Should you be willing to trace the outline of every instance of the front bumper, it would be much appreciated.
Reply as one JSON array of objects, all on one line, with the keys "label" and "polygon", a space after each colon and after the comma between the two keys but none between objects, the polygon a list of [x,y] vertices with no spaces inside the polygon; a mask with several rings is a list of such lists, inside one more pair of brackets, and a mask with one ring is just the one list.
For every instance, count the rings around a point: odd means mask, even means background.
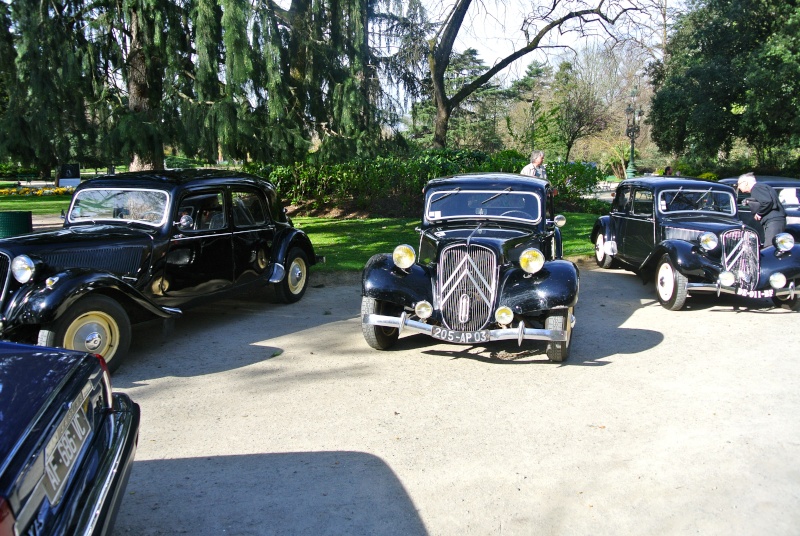
[{"label": "front bumper", "polygon": [[[525,327],[524,322],[520,321],[517,328],[506,328],[485,330],[489,341],[510,340],[517,340],[520,346],[523,340],[538,340],[558,342],[565,342],[568,338],[568,330],[533,329]],[[422,333],[432,336],[434,326],[420,321],[411,319],[405,311],[400,317],[372,314],[362,315],[362,324],[397,328],[400,335],[406,330],[418,333]],[[452,342],[459,344],[474,344],[474,341],[456,339]],[[575,319],[574,315],[570,315],[571,328],[575,326]]]},{"label": "front bumper", "polygon": [[[755,291],[749,291],[730,286],[722,286],[719,282],[713,283],[687,283],[687,290],[691,293],[692,291],[707,292],[711,292],[716,293],[718,297],[721,294],[729,294],[757,298],[774,296],[777,297],[784,297],[792,300],[796,295],[800,294],[800,290],[795,287],[794,280],[787,287],[776,289],[769,288]],[[772,291],[769,296],[763,296],[765,291]]]}]

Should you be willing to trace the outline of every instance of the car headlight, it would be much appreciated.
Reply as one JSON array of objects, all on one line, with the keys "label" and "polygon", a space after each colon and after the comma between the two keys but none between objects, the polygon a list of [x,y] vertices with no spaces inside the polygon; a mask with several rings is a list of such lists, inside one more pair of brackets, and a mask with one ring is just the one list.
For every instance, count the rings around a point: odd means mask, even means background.
[{"label": "car headlight", "polygon": [[526,272],[532,274],[541,270],[544,264],[545,260],[543,253],[537,249],[533,248],[524,250],[521,254],[519,262],[522,269]]},{"label": "car headlight", "polygon": [[735,276],[731,271],[727,271],[720,272],[718,280],[721,285],[727,287],[733,286],[736,280]]},{"label": "car headlight", "polygon": [[702,248],[707,251],[711,251],[715,249],[718,245],[718,238],[716,234],[711,232],[703,232],[699,237],[699,243]]},{"label": "car headlight", "polygon": [[556,215],[554,219],[554,223],[558,228],[563,227],[566,223],[566,217],[562,215]]},{"label": "car headlight", "polygon": [[509,325],[513,321],[514,317],[514,313],[509,307],[505,306],[500,306],[495,312],[495,319],[498,324],[505,325]]},{"label": "car headlight", "polygon": [[775,247],[782,251],[787,251],[791,250],[794,246],[794,239],[792,235],[788,233],[780,233],[775,236],[774,241]]},{"label": "car headlight", "polygon": [[432,305],[424,300],[417,303],[414,308],[416,313],[419,318],[423,319],[427,319],[432,315],[433,309]]},{"label": "car headlight", "polygon": [[779,272],[775,272],[770,275],[769,280],[770,286],[774,289],[779,289],[783,288],[786,284],[787,280],[784,274]]},{"label": "car headlight", "polygon": [[11,266],[11,270],[14,277],[19,283],[24,284],[31,280],[33,278],[35,271],[35,264],[33,260],[26,255],[18,255],[12,261]]},{"label": "car headlight", "polygon": [[415,263],[415,252],[413,247],[404,244],[396,247],[393,252],[393,260],[396,266],[404,270],[410,268]]}]

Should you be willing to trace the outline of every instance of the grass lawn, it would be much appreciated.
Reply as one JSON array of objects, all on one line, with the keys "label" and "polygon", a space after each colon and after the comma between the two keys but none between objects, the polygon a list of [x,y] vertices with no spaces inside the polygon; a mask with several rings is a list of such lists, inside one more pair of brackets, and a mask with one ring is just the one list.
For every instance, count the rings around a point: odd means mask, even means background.
[{"label": "grass lawn", "polygon": [[[419,234],[414,230],[421,222],[416,218],[403,219],[397,218],[341,219],[297,217],[292,219],[296,226],[304,230],[310,237],[317,253],[326,257],[327,263],[314,268],[326,272],[345,271],[360,271],[371,256],[377,253],[390,253],[397,245],[405,243],[419,249]],[[593,254],[594,248],[588,237],[597,215],[580,213],[565,213],[568,222],[562,229],[565,257],[572,258]],[[70,196],[2,196],[0,200],[0,211],[25,210],[37,215],[57,215],[69,206]]]},{"label": "grass lawn", "polygon": [[[419,235],[414,228],[421,223],[419,219],[376,218],[368,219],[333,219],[300,217],[292,219],[296,226],[304,230],[310,237],[317,253],[326,257],[326,264],[314,268],[320,271],[361,270],[372,255],[378,253],[390,253],[397,245],[405,243],[413,246],[416,251],[419,246]],[[564,255],[570,258],[593,255],[594,247],[588,238],[597,215],[578,213],[566,213],[567,223],[562,229]]]},{"label": "grass lawn", "polygon": [[25,196],[13,196],[0,196],[0,211],[30,211],[35,215],[59,215],[62,209],[66,210],[69,206],[71,195]]}]

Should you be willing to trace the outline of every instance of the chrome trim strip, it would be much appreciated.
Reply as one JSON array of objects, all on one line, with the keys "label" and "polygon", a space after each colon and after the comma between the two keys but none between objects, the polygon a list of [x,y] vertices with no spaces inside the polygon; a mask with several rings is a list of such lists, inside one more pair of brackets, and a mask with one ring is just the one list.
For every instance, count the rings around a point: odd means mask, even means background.
[{"label": "chrome trim strip", "polygon": [[[520,345],[523,340],[538,340],[562,342],[567,340],[567,330],[529,329],[522,323],[516,328],[493,329],[488,331],[490,341],[505,340],[517,340]],[[410,319],[404,314],[399,317],[371,314],[361,316],[363,324],[397,328],[401,334],[405,330],[431,335],[433,326],[429,324]],[[475,344],[473,343],[460,343],[456,342],[450,344]]]}]

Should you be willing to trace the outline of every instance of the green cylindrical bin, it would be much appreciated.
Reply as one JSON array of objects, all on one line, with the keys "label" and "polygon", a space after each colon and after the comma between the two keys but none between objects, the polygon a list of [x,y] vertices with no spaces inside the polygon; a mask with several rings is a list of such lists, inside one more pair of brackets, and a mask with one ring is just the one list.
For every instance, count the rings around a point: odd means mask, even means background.
[{"label": "green cylindrical bin", "polygon": [[0,238],[9,237],[32,232],[32,211],[10,211],[8,212],[0,212]]}]

